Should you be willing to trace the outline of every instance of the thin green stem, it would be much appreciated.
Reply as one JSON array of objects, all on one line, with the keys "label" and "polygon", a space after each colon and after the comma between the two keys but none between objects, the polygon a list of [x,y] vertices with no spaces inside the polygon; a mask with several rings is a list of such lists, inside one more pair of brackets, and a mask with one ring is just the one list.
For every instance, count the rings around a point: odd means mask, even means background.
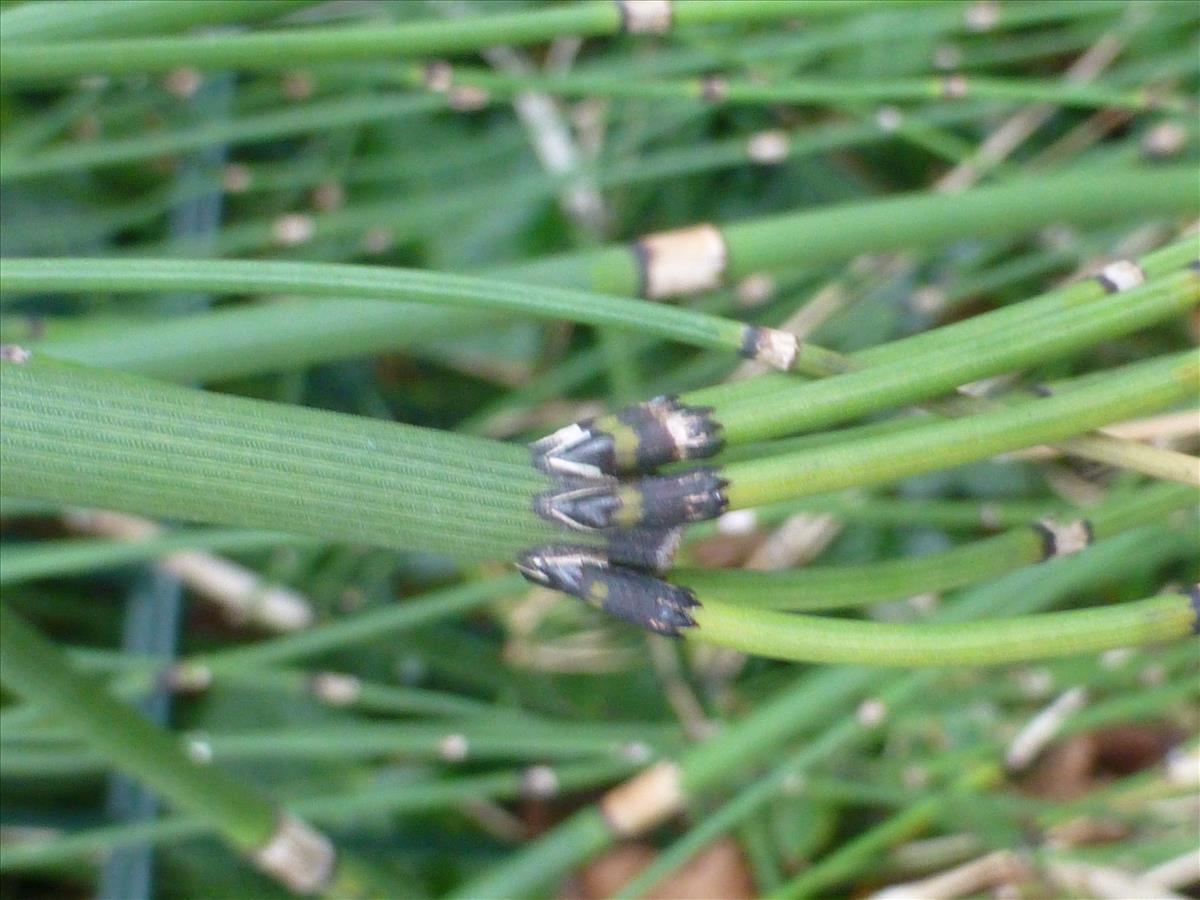
[{"label": "thin green stem", "polygon": [[[685,394],[685,403],[715,407],[715,417],[723,423],[727,442],[732,445],[835,424],[875,411],[944,394],[966,383],[1068,354],[1103,340],[1163,321],[1200,304],[1200,277],[1186,268],[1160,276],[1140,287],[1121,294],[1104,295],[1099,285],[1052,294],[1010,307],[954,325],[895,342],[851,356],[849,360],[805,344],[796,367],[819,374],[844,373],[812,384],[771,376]],[[858,372],[845,370],[865,364]]]},{"label": "thin green stem", "polygon": [[954,420],[934,423],[892,434],[725,467],[722,475],[730,481],[727,491],[730,507],[735,509],[857,485],[884,483],[921,473],[986,458],[1009,451],[1079,435],[1112,422],[1160,410],[1194,397],[1200,380],[1200,365],[1193,354],[1184,353],[1110,372],[1088,386],[1037,401]]},{"label": "thin green stem", "polygon": [[[53,711],[106,758],[162,794],[182,811],[195,816],[206,827],[214,830],[237,851],[250,855],[258,853],[274,838],[280,822],[280,810],[260,791],[214,768],[204,767],[190,760],[180,742],[128,706],[108,694],[100,684],[75,670],[61,652],[19,617],[0,604],[0,683],[29,700]],[[396,890],[390,879],[376,882],[377,874],[348,853],[337,860],[335,871],[328,873],[320,890],[335,896],[360,896]]]},{"label": "thin green stem", "polygon": [[[250,70],[275,70],[318,63],[473,51],[499,44],[533,43],[558,37],[614,34],[622,27],[618,5],[607,0],[595,0],[552,9],[538,9],[446,20],[437,19],[391,25],[330,27],[317,29],[199,37],[108,39],[59,44],[4,45],[0,58],[7,79],[19,81],[91,74],[113,74],[169,70],[183,65]],[[759,22],[831,12],[840,13],[854,9],[854,0],[684,0],[675,4],[673,23],[676,27],[721,22]]]},{"label": "thin green stem", "polygon": [[[686,796],[692,798],[720,786],[751,763],[768,757],[780,745],[819,724],[827,724],[825,731],[806,741],[799,751],[801,766],[790,759],[750,787],[757,801],[740,804],[740,818],[720,810],[695,827],[687,839],[699,838],[674,859],[678,864],[771,799],[778,797],[788,778],[816,762],[827,760],[872,732],[843,711],[853,699],[875,688],[886,704],[898,705],[926,690],[934,673],[926,670],[911,673],[898,680],[884,670],[840,666],[806,673],[737,722],[727,725],[718,735],[688,750],[680,759]],[[1063,557],[1036,568],[1020,570],[970,592],[934,614],[943,622],[963,622],[982,616],[1034,612],[1073,592],[1090,589],[1106,576],[1144,558],[1164,559],[1180,553],[1179,546],[1163,540],[1162,529],[1148,529],[1113,540],[1093,558]],[[497,866],[457,890],[454,896],[466,898],[522,895],[550,885],[578,865],[617,841],[594,806],[583,810]]]},{"label": "thin green stem", "polygon": [[[939,592],[983,581],[1044,559],[1044,538],[1030,522],[1003,534],[934,554],[844,566],[811,566],[785,571],[759,571],[674,568],[669,578],[696,591],[699,596],[732,605],[807,611],[858,606],[930,592]],[[1192,507],[1200,497],[1196,492],[1180,485],[1157,485],[1128,498],[1119,499],[1086,513],[1093,540],[1100,540],[1159,520],[1176,510]]]},{"label": "thin green stem", "polygon": [[227,25],[273,17],[308,4],[313,0],[140,0],[136,3],[128,3],[123,0],[92,0],[86,6],[74,3],[36,2],[6,8],[0,15],[0,43],[70,42],[118,35],[122,37],[170,33],[198,26]]},{"label": "thin green stem", "polygon": [[[485,797],[500,800],[519,799],[529,791],[521,770],[505,770],[461,777],[401,783],[397,785],[374,785],[367,789],[312,796],[310,788],[288,805],[297,813],[315,822],[333,824],[351,822],[357,817],[378,813],[407,814],[455,808]],[[98,851],[139,842],[162,844],[205,834],[211,830],[203,819],[179,816],[146,823],[101,827],[38,843],[4,847],[0,855],[0,872],[38,867],[88,856]],[[562,791],[600,787],[628,773],[633,763],[590,762],[561,765],[553,770]],[[401,890],[375,896],[404,896]]]},{"label": "thin green stem", "polygon": [[[1022,179],[954,194],[925,192],[852,202],[726,224],[721,229],[729,249],[728,281],[759,272],[845,261],[868,252],[936,246],[968,237],[1020,234],[1053,223],[1112,223],[1126,217],[1194,215],[1200,206],[1194,190],[1194,169],[1189,166],[1172,166],[1149,171],[1104,169]],[[528,281],[576,286],[630,295],[639,289],[637,261],[628,246],[608,246],[600,249],[556,256],[508,267],[503,276]]]},{"label": "thin green stem", "polygon": [[414,300],[443,306],[508,312],[629,329],[700,346],[740,352],[746,341],[746,325],[682,308],[646,304],[632,300],[568,290],[529,286],[445,273],[366,266],[259,261],[95,259],[6,259],[0,269],[0,291],[16,295],[49,291],[158,293],[191,291],[210,294],[278,293],[320,297],[351,296],[384,300]]},{"label": "thin green stem", "polygon": [[[1063,107],[1185,110],[1186,102],[1181,98],[1153,98],[1144,92],[1128,92],[1099,86],[1057,81],[1013,80],[975,76],[922,79],[891,79],[855,82],[846,80],[788,79],[768,84],[712,77],[687,81],[653,80],[623,80],[575,75],[559,75],[548,77],[504,75],[483,70],[455,68],[454,81],[508,94],[529,90],[570,97],[600,97],[705,101],[720,105],[815,104],[832,105],[861,102],[920,102],[954,97],[1029,103],[1051,103]],[[422,74],[418,69],[408,77],[411,84],[418,87]]]},{"label": "thin green stem", "polygon": [[152,560],[177,552],[201,550],[218,551],[243,551],[270,548],[311,542],[310,538],[299,538],[285,533],[224,529],[204,529],[169,533],[143,540],[133,541],[82,539],[40,542],[35,545],[21,546],[0,545],[0,585],[10,585],[39,578],[56,577]]},{"label": "thin green stem", "polygon": [[277,811],[269,800],[219,770],[204,769],[189,760],[180,744],[129,707],[108,695],[96,682],[74,671],[58,650],[20,618],[0,604],[0,681],[29,701],[51,709],[108,759],[144,780],[182,809],[200,816],[223,833],[237,847],[245,851],[257,849],[269,839],[276,825]]},{"label": "thin green stem", "polygon": [[[228,734],[207,732],[192,739],[204,746],[206,759],[217,764],[280,761],[303,761],[330,764],[352,761],[401,758],[481,762],[504,761],[527,762],[591,759],[621,760],[629,756],[629,747],[636,744],[639,754],[644,746],[656,755],[674,744],[674,728],[644,723],[565,723],[523,721],[519,724],[495,717],[445,723],[347,724],[339,728],[251,730]],[[39,737],[6,744],[0,770],[5,776],[74,776],[102,772],[110,766],[106,755],[88,751],[75,742],[63,742]]]},{"label": "thin green stem", "polygon": [[787,614],[744,607],[734,607],[701,599],[702,605],[693,612],[697,627],[683,632],[688,639],[710,643],[758,656],[794,661],[901,666],[984,665],[1058,657],[1180,639],[1196,633],[1197,615],[1191,596],[1172,594],[1114,606],[1009,619],[966,623],[905,625]]},{"label": "thin green stem", "polygon": [[0,182],[27,179],[88,168],[133,162],[219,144],[238,144],[264,141],[317,131],[326,131],[379,121],[392,120],[434,111],[441,103],[435,97],[394,94],[358,97],[337,97],[222,121],[207,121],[179,129],[156,133],[135,135],[38,150],[27,154],[6,153],[0,172]]},{"label": "thin green stem", "polygon": [[[958,623],[977,616],[1035,612],[1064,596],[1092,587],[1104,579],[1106,572],[1125,567],[1132,560],[1166,560],[1186,551],[1186,540],[1163,540],[1163,530],[1155,528],[1125,535],[1098,548],[1092,558],[1062,557],[1038,568],[1021,570],[974,590],[934,613],[934,618]],[[690,856],[760,810],[787,789],[788,782],[805,776],[811,769],[869,738],[872,731],[850,716],[843,716],[820,734],[804,742],[802,747],[770,772],[741,789],[734,798],[704,817],[690,832],[665,849],[661,856],[624,889],[625,895],[635,895],[685,861]],[[879,669],[873,682],[879,691],[875,696],[892,717],[898,717],[915,699],[926,699],[936,684],[938,673],[927,669],[910,673],[896,680],[888,671]],[[1101,722],[1119,720],[1126,712],[1118,709]]]},{"label": "thin green stem", "polygon": [[404,302],[347,298],[312,299],[228,305],[196,314],[156,319],[102,320],[81,328],[59,320],[46,321],[43,337],[35,337],[20,322],[6,321],[5,341],[28,347],[38,354],[100,368],[109,368],[177,382],[204,382],[276,371],[295,371],[326,362],[406,347],[419,348],[423,343],[477,329],[480,324],[478,311],[452,310]]}]

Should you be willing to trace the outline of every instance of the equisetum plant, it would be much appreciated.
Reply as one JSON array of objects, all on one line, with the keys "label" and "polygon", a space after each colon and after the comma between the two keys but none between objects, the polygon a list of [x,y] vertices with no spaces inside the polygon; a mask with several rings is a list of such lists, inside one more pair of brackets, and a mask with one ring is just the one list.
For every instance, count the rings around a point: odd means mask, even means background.
[{"label": "equisetum plant", "polygon": [[426,897],[608,896],[1166,896],[1194,885],[1195,706],[1200,415],[1200,206],[1195,5],[1157,0],[615,0],[332,3],[321,0],[130,0],[78,5],[28,0],[0,8],[0,744],[0,891],[30,895]]}]

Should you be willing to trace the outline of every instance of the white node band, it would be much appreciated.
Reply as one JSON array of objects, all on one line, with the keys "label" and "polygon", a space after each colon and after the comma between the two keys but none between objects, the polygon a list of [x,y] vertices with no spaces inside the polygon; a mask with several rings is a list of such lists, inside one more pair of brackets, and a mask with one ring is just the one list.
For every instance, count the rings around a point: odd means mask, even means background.
[{"label": "white node band", "polygon": [[706,223],[686,228],[647,235],[635,242],[634,247],[641,274],[641,297],[654,300],[703,292],[719,287],[728,261],[728,251],[720,229]]},{"label": "white node band", "polygon": [[268,842],[253,857],[255,863],[262,871],[273,876],[294,892],[303,895],[317,894],[327,886],[332,875],[336,858],[334,847],[327,837],[302,820],[285,813],[281,815],[275,832]]},{"label": "white node band", "polygon": [[622,32],[630,34],[665,34],[670,30],[672,23],[672,0],[615,0],[620,13]]}]

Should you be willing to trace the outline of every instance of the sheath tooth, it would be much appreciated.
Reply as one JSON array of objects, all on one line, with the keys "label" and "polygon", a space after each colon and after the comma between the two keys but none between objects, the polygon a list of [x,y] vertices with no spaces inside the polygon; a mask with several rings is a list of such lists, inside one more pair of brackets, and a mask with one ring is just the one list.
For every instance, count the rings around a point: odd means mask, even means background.
[{"label": "sheath tooth", "polygon": [[599,478],[614,467],[613,455],[614,451],[612,436],[595,429],[591,419],[563,427],[529,445],[535,468],[550,474],[581,478]]}]

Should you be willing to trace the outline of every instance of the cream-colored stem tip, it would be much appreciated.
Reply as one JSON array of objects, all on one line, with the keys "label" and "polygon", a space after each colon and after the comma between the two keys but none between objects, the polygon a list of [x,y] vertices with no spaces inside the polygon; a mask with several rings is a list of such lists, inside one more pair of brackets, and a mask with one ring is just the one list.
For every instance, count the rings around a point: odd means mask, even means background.
[{"label": "cream-colored stem tip", "polygon": [[333,845],[325,835],[303,821],[288,814],[282,814],[275,832],[267,843],[253,857],[255,863],[261,870],[277,879],[295,893],[303,895],[316,894],[327,887],[333,872],[336,856]]}]

